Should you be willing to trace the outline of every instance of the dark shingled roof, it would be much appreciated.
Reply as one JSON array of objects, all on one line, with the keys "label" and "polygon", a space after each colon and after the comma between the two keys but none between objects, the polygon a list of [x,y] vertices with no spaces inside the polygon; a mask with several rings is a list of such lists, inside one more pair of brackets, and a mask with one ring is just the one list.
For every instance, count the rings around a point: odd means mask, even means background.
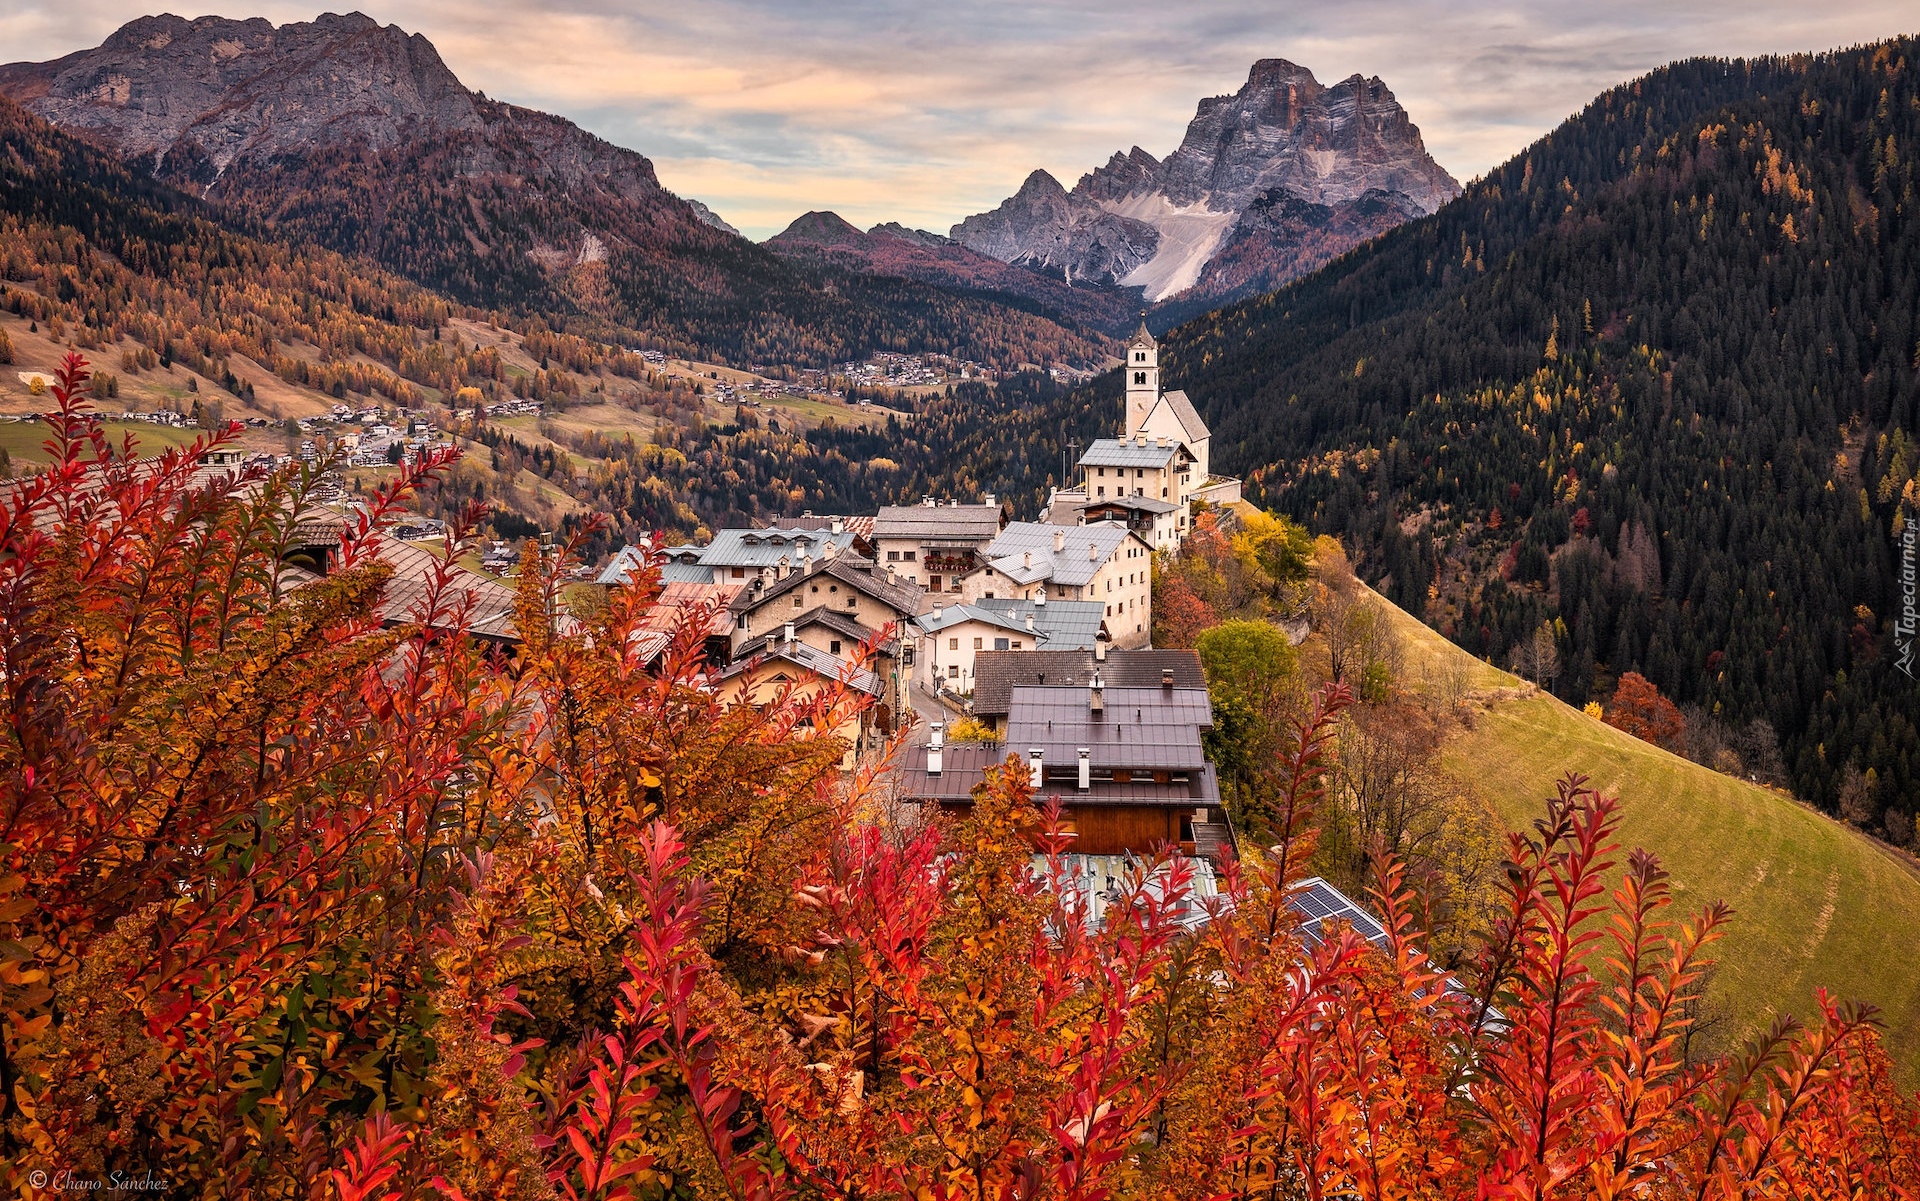
[{"label": "dark shingled roof", "polygon": [[843,552],[831,559],[816,560],[813,569],[805,575],[795,570],[783,580],[774,581],[752,598],[749,608],[754,608],[808,581],[831,578],[855,588],[904,616],[916,615],[923,610],[926,593],[918,584],[901,578],[890,584],[884,574],[877,571],[872,560]]},{"label": "dark shingled roof", "polygon": [[1007,723],[1006,745],[1024,755],[1037,748],[1047,763],[1062,764],[1077,760],[1077,748],[1089,748],[1093,768],[1194,771],[1206,764],[1200,732],[1213,726],[1209,697],[1204,689],[1120,688],[1105,686],[1103,713],[1091,714],[1089,687],[1016,686]]},{"label": "dark shingled roof", "polygon": [[873,520],[873,537],[877,539],[911,539],[968,543],[982,543],[992,540],[1003,526],[1002,513],[999,504],[963,504],[883,506]]},{"label": "dark shingled roof", "polygon": [[[1017,685],[1058,685],[1084,687],[1090,683],[1096,663],[1092,651],[1035,650],[1031,651],[980,651],[975,655],[973,711],[976,716],[1004,717],[1009,711],[1012,688]],[[1159,687],[1163,669],[1173,668],[1176,688],[1205,688],[1205,678],[1197,652],[1190,650],[1113,650],[1100,667],[1103,682],[1110,687]]]},{"label": "dark shingled roof", "polygon": [[[1216,768],[1209,762],[1201,770],[1185,773],[1185,778],[1160,785],[1149,778],[1126,783],[1096,779],[1085,793],[1070,779],[1056,778],[1053,771],[1035,796],[1037,801],[1057,794],[1066,805],[1086,804],[1190,809],[1221,804]],[[952,804],[970,802],[973,790],[983,782],[986,769],[1005,763],[1011,751],[1003,744],[948,744],[943,752],[943,770],[938,776],[927,772],[928,748],[924,742],[902,748],[898,778],[901,795],[914,799]],[[1025,763],[1024,749],[1014,756]],[[1077,771],[1077,760],[1068,764]],[[1055,772],[1063,765],[1051,764]]]}]

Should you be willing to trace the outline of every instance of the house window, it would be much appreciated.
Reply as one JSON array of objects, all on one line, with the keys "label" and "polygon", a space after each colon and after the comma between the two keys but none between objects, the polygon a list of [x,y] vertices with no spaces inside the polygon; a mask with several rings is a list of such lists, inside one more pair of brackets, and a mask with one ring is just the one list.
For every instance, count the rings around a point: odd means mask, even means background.
[{"label": "house window", "polygon": [[858,597],[850,594],[847,598],[847,608],[851,611],[857,609]]},{"label": "house window", "polygon": [[[983,649],[983,638],[976,636],[973,640],[973,649],[977,651]],[[1005,649],[1004,646],[999,646],[995,649]]]},{"label": "house window", "polygon": [[1146,373],[1142,371],[1138,371],[1134,373],[1134,383],[1138,385],[1144,385],[1146,382]]},{"label": "house window", "polygon": [[889,550],[887,553],[887,561],[892,562],[897,562],[899,558],[899,552],[896,550]]},{"label": "house window", "polygon": [[745,568],[740,566],[736,566],[731,569],[731,577],[735,579],[743,579],[745,576]]},{"label": "house window", "polygon": [[841,641],[836,639],[829,642],[829,653],[838,656],[841,651]]},{"label": "house window", "polygon": [[1135,362],[1145,362],[1146,358],[1146,355],[1144,351],[1135,351]]},{"label": "house window", "polygon": [[996,638],[994,641],[994,649],[997,651],[1004,651],[1009,649],[1009,640],[1006,638]]},{"label": "house window", "polygon": [[928,580],[929,580],[928,587],[934,591],[938,591],[941,586],[941,577],[937,575],[929,575]]},{"label": "house window", "polygon": [[959,640],[957,637],[949,638],[949,649],[952,651],[958,651],[959,647]]},{"label": "house window", "polygon": [[903,664],[908,667],[914,666],[915,662],[915,648],[912,643],[908,643],[902,649],[902,656]]},{"label": "house window", "polygon": [[800,594],[796,593],[792,599],[794,609],[799,609],[803,607],[804,599]]},{"label": "house window", "polygon": [[906,550],[901,552],[901,561],[908,562],[914,562],[916,559],[916,552],[913,550]]},{"label": "house window", "polygon": [[949,665],[947,670],[948,678],[956,680],[959,676],[959,669],[957,665]]},{"label": "house window", "polygon": [[1024,645],[1022,641],[1018,640],[1013,641],[1011,649],[1016,651],[1024,649]]}]

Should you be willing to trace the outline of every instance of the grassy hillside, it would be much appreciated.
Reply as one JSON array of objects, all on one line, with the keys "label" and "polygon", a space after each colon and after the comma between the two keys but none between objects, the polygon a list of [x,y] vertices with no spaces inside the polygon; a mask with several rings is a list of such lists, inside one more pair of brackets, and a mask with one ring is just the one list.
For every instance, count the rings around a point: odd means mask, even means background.
[{"label": "grassy hillside", "polygon": [[1672,874],[1682,903],[1691,910],[1719,898],[1734,907],[1735,919],[1717,948],[1718,972],[1712,995],[1731,1012],[1734,1039],[1754,1034],[1779,1011],[1802,1015],[1813,1011],[1816,986],[1882,1007],[1887,1041],[1909,1084],[1920,1077],[1920,975],[1912,967],[1913,932],[1920,929],[1920,871],[1876,841],[1781,794],[1733,779],[1639,741],[1468,655],[1405,612],[1376,597],[1402,634],[1407,676],[1417,687],[1465,664],[1475,696],[1473,725],[1449,742],[1447,770],[1474,784],[1512,827],[1521,828],[1537,817],[1557,778],[1569,769],[1587,774],[1592,786],[1623,799],[1623,846],[1654,850]]}]

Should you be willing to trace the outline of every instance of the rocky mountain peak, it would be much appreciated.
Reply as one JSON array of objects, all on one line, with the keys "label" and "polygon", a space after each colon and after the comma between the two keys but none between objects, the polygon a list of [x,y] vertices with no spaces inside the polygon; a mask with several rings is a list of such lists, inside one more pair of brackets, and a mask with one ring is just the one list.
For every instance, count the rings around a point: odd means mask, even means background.
[{"label": "rocky mountain peak", "polygon": [[[1308,69],[1282,57],[1256,60],[1240,90],[1200,100],[1179,147],[1162,161],[1137,146],[1082,176],[1070,193],[1036,170],[1001,207],[956,224],[951,236],[974,251],[1083,282],[1103,281],[1142,288],[1146,299],[1157,302],[1203,283],[1208,264],[1237,237],[1263,237],[1276,227],[1269,215],[1277,197],[1291,197],[1325,212],[1346,245],[1378,232],[1384,213],[1428,213],[1461,192],[1458,183],[1427,154],[1418,130],[1382,80],[1355,75],[1331,86],[1322,85]],[[1240,290],[1276,286],[1288,277],[1290,256],[1254,253],[1242,246],[1236,256]],[[1287,237],[1296,239],[1303,221],[1289,219]],[[1262,213],[1248,224],[1241,219],[1257,203]],[[1364,200],[1365,214],[1340,213]],[[1323,262],[1323,242],[1315,239],[1313,256]]]},{"label": "rocky mountain peak", "polygon": [[261,159],[349,142],[380,150],[422,138],[479,132],[486,126],[482,100],[461,85],[427,39],[356,12],[276,27],[264,19],[141,17],[120,28],[100,46],[49,63],[0,66],[0,89],[58,125],[88,131],[125,157],[161,167],[175,158],[176,174],[211,182],[240,159]]},{"label": "rocky mountain peak", "polygon": [[836,213],[829,211],[810,211],[797,218],[784,230],[768,241],[778,243],[803,243],[818,246],[861,246],[870,237]]},{"label": "rocky mountain peak", "polygon": [[1161,162],[1136,144],[1127,154],[1116,152],[1105,165],[1082,176],[1075,186],[1074,193],[1100,200],[1120,200],[1140,192],[1151,192],[1157,187],[1162,168]]}]

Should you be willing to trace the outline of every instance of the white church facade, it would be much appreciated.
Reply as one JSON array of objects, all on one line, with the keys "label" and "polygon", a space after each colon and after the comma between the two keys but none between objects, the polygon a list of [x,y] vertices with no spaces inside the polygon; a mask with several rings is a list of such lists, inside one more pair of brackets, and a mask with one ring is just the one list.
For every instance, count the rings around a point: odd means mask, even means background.
[{"label": "white church facade", "polygon": [[1241,499],[1241,480],[1210,473],[1210,431],[1183,391],[1161,391],[1157,344],[1143,322],[1126,346],[1123,437],[1096,439],[1078,461],[1079,488],[1054,493],[1047,520],[1057,524],[1084,524],[1101,521],[1121,521],[1157,550],[1175,549],[1191,528],[1194,509],[1198,502],[1227,507]]}]

